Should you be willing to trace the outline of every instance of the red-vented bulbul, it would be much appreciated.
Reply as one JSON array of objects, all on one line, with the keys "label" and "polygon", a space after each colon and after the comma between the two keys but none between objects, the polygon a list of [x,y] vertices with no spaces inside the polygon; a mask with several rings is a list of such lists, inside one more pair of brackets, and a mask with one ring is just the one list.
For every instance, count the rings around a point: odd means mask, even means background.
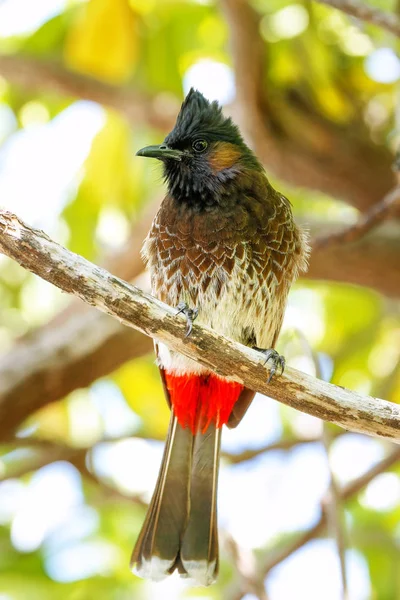
[{"label": "red-vented bulbul", "polygon": [[[274,349],[281,326],[289,288],[299,272],[305,269],[307,260],[307,242],[305,234],[294,223],[289,201],[271,186],[260,163],[244,142],[237,127],[230,118],[225,118],[218,103],[207,101],[201,93],[192,89],[183,103],[174,128],[161,145],[143,148],[136,154],[162,160],[168,191],[143,246],[143,255],[151,272],[152,294],[186,315],[189,334],[194,318],[228,337],[263,351],[271,366],[270,375],[284,368],[284,360]],[[156,488],[142,529],[132,555],[132,566],[139,576],[160,580],[175,570],[202,585],[212,584],[218,572],[218,549],[216,500],[221,432],[222,426],[237,427],[253,398],[254,392],[229,379],[220,377],[196,362],[170,349],[162,343],[156,343],[157,360],[171,414],[168,436]]]}]

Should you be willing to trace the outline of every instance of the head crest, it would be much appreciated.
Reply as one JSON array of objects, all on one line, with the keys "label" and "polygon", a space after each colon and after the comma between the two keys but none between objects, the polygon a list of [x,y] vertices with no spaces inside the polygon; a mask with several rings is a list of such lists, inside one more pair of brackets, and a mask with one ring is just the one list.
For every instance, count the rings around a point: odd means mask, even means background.
[{"label": "head crest", "polygon": [[204,135],[212,139],[221,139],[243,143],[238,127],[234,124],[230,118],[223,115],[221,106],[216,101],[210,102],[197,90],[191,88],[182,105],[174,128],[165,141],[169,144],[173,144],[179,141],[192,138],[197,135]]}]

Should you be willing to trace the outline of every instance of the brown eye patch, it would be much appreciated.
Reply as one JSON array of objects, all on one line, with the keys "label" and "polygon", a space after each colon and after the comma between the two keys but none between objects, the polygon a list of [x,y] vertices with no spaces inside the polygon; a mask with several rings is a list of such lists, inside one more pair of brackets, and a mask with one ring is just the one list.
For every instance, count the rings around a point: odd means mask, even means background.
[{"label": "brown eye patch", "polygon": [[218,172],[231,167],[237,162],[241,155],[240,151],[235,145],[228,142],[221,142],[217,143],[208,157],[208,161],[211,168],[214,172]]}]

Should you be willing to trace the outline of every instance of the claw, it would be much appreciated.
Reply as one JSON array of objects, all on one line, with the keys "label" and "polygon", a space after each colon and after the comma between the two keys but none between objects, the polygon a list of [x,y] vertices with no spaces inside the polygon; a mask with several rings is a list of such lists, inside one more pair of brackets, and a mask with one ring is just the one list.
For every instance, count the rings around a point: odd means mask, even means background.
[{"label": "claw", "polygon": [[189,337],[191,335],[193,327],[193,323],[198,315],[198,308],[190,309],[186,302],[180,302],[177,306],[177,314],[184,314],[186,318],[187,324],[186,332],[185,337]]},{"label": "claw", "polygon": [[256,347],[253,348],[258,351],[264,355],[264,366],[269,362],[271,362],[271,365],[269,369],[269,374],[267,382],[269,384],[274,376],[277,374],[278,366],[280,369],[279,375],[282,375],[284,371],[286,362],[284,356],[280,355],[275,349],[263,349]]}]

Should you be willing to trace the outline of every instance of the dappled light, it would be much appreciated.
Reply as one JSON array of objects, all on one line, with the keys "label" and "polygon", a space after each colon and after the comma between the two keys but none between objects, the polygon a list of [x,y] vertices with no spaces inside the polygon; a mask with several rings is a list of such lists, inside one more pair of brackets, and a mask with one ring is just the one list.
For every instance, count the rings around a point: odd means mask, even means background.
[{"label": "dappled light", "polygon": [[[400,60],[398,55],[399,13],[394,3],[373,0],[366,14],[346,0],[302,2],[251,0],[0,0],[0,206],[67,248],[149,293],[151,284],[139,251],[165,191],[162,166],[135,156],[140,148],[161,143],[173,126],[184,96],[193,88],[224,106],[265,168],[272,186],[290,199],[296,222],[310,232],[312,250],[309,269],[291,288],[277,349],[290,367],[359,394],[400,404],[400,348],[399,103]],[[354,412],[343,409],[343,418],[355,421],[351,432],[324,420],[324,404],[317,411],[314,394],[302,413],[275,399],[273,383],[270,397],[258,392],[239,428],[223,430],[218,499],[220,570],[217,582],[208,588],[194,588],[175,574],[159,583],[142,580],[129,572],[129,559],[156,482],[170,416],[150,338],[64,292],[0,254],[0,600],[129,600],[194,600],[394,600],[399,597],[400,449],[378,428],[363,436]],[[118,308],[120,295],[110,300]],[[394,414],[391,435],[396,439]]]}]

